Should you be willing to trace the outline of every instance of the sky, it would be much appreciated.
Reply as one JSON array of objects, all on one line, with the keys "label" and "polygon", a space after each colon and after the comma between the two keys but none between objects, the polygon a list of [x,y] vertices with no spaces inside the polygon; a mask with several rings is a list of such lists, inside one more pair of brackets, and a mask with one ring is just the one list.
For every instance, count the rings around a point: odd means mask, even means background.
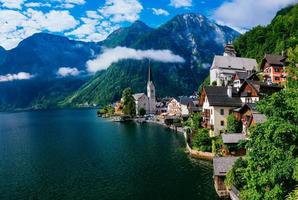
[{"label": "sky", "polygon": [[174,17],[175,15],[185,13],[194,13],[203,14],[218,23],[223,25],[227,25],[241,32],[248,30],[257,25],[265,25],[269,23],[279,9],[298,2],[298,0],[198,0],[46,0],[0,0],[0,45],[6,49],[11,49],[17,46],[20,41],[38,32],[46,32],[66,36],[72,39],[97,42],[103,40],[112,32],[120,27],[127,26],[137,20],[141,20],[151,27],[157,27]]}]

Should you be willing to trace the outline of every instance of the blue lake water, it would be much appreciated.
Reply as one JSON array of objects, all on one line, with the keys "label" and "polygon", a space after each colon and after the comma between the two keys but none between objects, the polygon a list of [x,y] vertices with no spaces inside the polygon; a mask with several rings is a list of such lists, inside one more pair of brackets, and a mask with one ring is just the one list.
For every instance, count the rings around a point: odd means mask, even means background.
[{"label": "blue lake water", "polygon": [[168,200],[195,199],[200,200],[217,199],[212,180],[212,167],[210,163],[190,159],[184,152],[184,139],[181,134],[177,134],[161,126],[152,124],[142,124],[128,123],[124,124],[111,122],[96,117],[96,110],[56,110],[52,111],[25,112],[19,113],[0,113],[0,200],[10,199],[53,200],[135,200]]}]

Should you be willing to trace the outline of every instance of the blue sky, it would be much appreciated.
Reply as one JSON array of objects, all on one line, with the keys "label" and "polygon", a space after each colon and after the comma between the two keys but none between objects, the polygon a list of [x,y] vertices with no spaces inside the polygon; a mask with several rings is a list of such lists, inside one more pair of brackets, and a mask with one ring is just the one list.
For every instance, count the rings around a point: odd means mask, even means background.
[{"label": "blue sky", "polygon": [[178,14],[191,12],[203,14],[213,20],[220,24],[227,25],[240,31],[247,30],[257,25],[265,25],[269,23],[279,9],[297,2],[298,0],[225,0],[127,0],[36,0],[0,0],[0,45],[7,49],[14,48],[19,42],[35,33],[42,32],[47,32],[66,36],[72,39],[87,41],[100,41],[106,38],[108,34],[120,27],[127,26],[136,20],[140,20],[152,27],[157,27]]}]

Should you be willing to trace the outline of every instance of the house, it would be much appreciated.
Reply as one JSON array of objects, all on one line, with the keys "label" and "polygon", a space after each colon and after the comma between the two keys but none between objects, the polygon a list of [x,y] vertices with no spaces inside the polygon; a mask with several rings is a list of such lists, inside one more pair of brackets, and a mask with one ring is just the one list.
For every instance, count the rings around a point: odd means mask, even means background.
[{"label": "house", "polygon": [[261,64],[261,69],[263,72],[265,81],[269,83],[275,83],[279,84],[285,82],[287,74],[285,70],[285,63],[286,57],[279,55],[265,54]]},{"label": "house", "polygon": [[[168,102],[167,111],[166,115],[169,116],[174,116],[181,117],[183,113],[182,114],[182,110],[181,105],[177,99],[173,98]],[[189,113],[185,113],[183,114],[187,114]]]},{"label": "house", "polygon": [[221,135],[223,143],[222,151],[225,156],[244,156],[246,153],[246,151],[244,147],[239,147],[239,143],[242,141],[248,140],[246,134],[240,133],[226,133],[228,134],[223,134]]},{"label": "house", "polygon": [[156,114],[159,115],[167,112],[167,102],[162,101],[158,101],[156,104]]},{"label": "house", "polygon": [[137,115],[141,114],[139,113],[141,109],[144,109],[146,112],[147,114],[149,111],[149,104],[147,95],[144,93],[136,93],[138,94],[133,94],[134,99],[135,101],[136,109],[136,113]]},{"label": "house", "polygon": [[139,115],[140,109],[145,109],[147,114],[155,114],[156,112],[156,103],[155,88],[154,84],[152,80],[152,75],[150,65],[149,66],[148,74],[147,91],[147,95],[144,93],[138,93],[133,95],[135,101],[136,107],[136,114]]},{"label": "house", "polygon": [[202,108],[202,116],[203,118],[202,123],[202,127],[210,129],[210,137],[217,136],[222,133],[227,123],[226,119],[229,114],[231,114],[234,109],[242,105],[241,101],[237,93],[237,90],[231,86],[224,87],[222,86],[205,86],[202,91],[200,98],[199,103]]},{"label": "house", "polygon": [[266,121],[267,120],[266,116],[262,114],[256,110],[256,104],[248,103],[247,103],[240,107],[241,108],[234,109],[233,113],[236,119],[242,121],[242,127],[243,125],[242,132],[243,134],[248,135],[248,128],[259,123],[262,123]]},{"label": "house", "polygon": [[260,80],[256,73],[252,72],[236,72],[233,77],[232,79],[233,81],[233,87],[240,88],[242,84],[243,84],[245,80],[249,80],[260,81]]},{"label": "house", "polygon": [[242,103],[254,103],[259,101],[260,99],[261,98],[265,96],[270,95],[281,90],[283,88],[282,87],[274,85],[269,85],[265,82],[252,80],[245,80],[244,82],[239,89],[238,93],[239,93]]},{"label": "house", "polygon": [[220,198],[225,198],[229,197],[229,191],[225,185],[224,180],[225,182],[226,175],[229,170],[233,167],[233,165],[235,162],[239,157],[217,157],[213,158],[213,173],[214,183],[215,189]]},{"label": "house", "polygon": [[210,83],[212,86],[215,82],[217,86],[227,85],[227,84],[232,81],[232,78],[236,72],[251,72],[257,69],[257,63],[255,59],[236,57],[236,53],[233,46],[231,44],[227,44],[225,47],[224,55],[222,56],[216,55],[214,58],[212,65],[210,69]]},{"label": "house", "polygon": [[123,115],[122,108],[123,110],[123,106],[121,102],[116,102],[114,106],[115,110],[115,115]]},{"label": "house", "polygon": [[199,105],[197,99],[193,99],[189,97],[184,96],[180,96],[182,97],[179,97],[179,103],[181,104],[182,114],[184,116],[189,116],[191,114],[199,112]]}]

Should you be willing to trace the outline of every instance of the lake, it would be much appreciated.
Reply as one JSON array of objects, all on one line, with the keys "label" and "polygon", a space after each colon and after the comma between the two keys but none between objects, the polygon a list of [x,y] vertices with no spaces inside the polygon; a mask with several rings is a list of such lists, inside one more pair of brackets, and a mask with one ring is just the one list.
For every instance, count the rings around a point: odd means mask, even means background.
[{"label": "lake", "polygon": [[84,110],[59,110],[13,113],[0,113],[0,200],[24,199],[37,200],[83,200],[156,200],[195,199],[199,200],[218,199],[212,183],[212,163],[190,159],[184,151],[185,147],[183,136],[158,125],[153,124],[115,123],[96,117],[96,110],[92,109]]}]

